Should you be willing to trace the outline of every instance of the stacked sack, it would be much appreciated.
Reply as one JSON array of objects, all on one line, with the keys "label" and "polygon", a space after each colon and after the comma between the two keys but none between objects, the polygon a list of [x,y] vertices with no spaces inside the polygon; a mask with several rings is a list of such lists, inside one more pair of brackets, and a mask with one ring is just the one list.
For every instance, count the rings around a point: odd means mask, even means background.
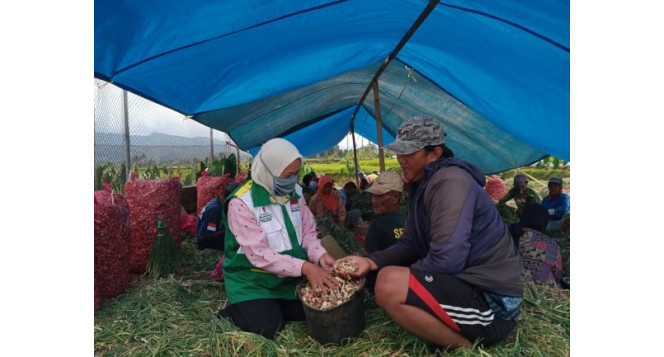
[{"label": "stacked sack", "polygon": [[200,212],[211,199],[218,196],[224,197],[225,190],[230,184],[235,181],[228,173],[222,177],[216,177],[208,176],[207,172],[203,172],[203,176],[200,177],[197,182],[197,207],[196,216],[200,215]]},{"label": "stacked sack", "polygon": [[121,194],[111,192],[110,185],[105,184],[106,190],[94,191],[94,267],[96,292],[95,297],[95,306],[98,307],[98,297],[111,297],[116,296],[125,291],[129,283],[129,251],[130,241],[129,210],[127,202]]},{"label": "stacked sack", "polygon": [[97,279],[96,275],[95,273],[94,286],[94,312],[96,312],[99,308],[101,300],[101,296],[99,295]]},{"label": "stacked sack", "polygon": [[125,186],[126,199],[129,207],[131,227],[131,241],[129,253],[129,267],[132,272],[141,273],[146,270],[152,243],[157,235],[157,221],[160,217],[168,227],[168,231],[174,241],[175,245],[179,248],[181,235],[180,224],[180,219],[182,195],[182,186],[178,178],[157,180],[135,180],[127,182]]},{"label": "stacked sack", "polygon": [[488,194],[494,201],[498,201],[504,197],[507,193],[505,185],[503,181],[495,175],[492,175],[485,185],[485,189]]}]

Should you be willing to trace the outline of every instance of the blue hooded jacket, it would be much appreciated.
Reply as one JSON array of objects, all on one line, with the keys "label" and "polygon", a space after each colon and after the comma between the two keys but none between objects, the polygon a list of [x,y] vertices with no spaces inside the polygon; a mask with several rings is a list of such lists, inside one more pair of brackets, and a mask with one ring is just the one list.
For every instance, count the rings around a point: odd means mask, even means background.
[{"label": "blue hooded jacket", "polygon": [[442,158],[425,167],[425,175],[421,181],[409,185],[409,205],[408,216],[402,237],[392,246],[382,251],[372,253],[368,256],[381,268],[388,265],[410,266],[411,269],[452,275],[482,289],[486,292],[521,297],[523,290],[521,277],[522,265],[507,228],[493,203],[484,189],[485,179],[483,174],[475,165],[456,158]]}]

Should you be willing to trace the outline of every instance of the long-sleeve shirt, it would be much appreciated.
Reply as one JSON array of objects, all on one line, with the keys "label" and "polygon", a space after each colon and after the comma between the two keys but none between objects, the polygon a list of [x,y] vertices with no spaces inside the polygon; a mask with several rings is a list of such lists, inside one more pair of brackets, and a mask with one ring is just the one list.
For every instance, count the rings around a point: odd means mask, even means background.
[{"label": "long-sleeve shirt", "polygon": [[333,190],[329,193],[335,197],[336,205],[336,211],[332,212],[326,208],[319,194],[317,193],[312,197],[310,201],[308,206],[312,214],[316,216],[320,216],[326,214],[326,211],[334,215],[338,220],[338,224],[344,224],[346,216],[346,211],[343,203],[341,197],[337,191],[333,189]]},{"label": "long-sleeve shirt", "polygon": [[[281,254],[270,248],[265,231],[260,226],[253,212],[239,199],[230,199],[228,210],[235,213],[228,215],[228,222],[231,232],[245,232],[241,234],[236,234],[235,237],[250,263],[257,267],[268,271],[281,277],[294,277],[301,276],[301,269],[305,261],[291,256]],[[315,221],[311,212],[307,207],[303,198],[299,202],[302,219],[302,233],[303,237],[302,246],[307,253],[308,259],[315,264],[326,251],[322,246],[317,236]]]},{"label": "long-sleeve shirt", "polygon": [[550,215],[550,219],[554,221],[561,220],[564,215],[570,210],[570,196],[563,192],[561,192],[559,196],[551,200],[547,195],[542,201],[542,205],[547,209],[554,209],[555,211],[554,215]]},{"label": "long-sleeve shirt", "polygon": [[525,192],[521,192],[517,187],[512,187],[502,199],[497,203],[503,204],[510,200],[510,199],[514,199],[518,210],[520,211],[524,209],[530,205],[540,203],[541,199],[538,193],[532,189],[528,187],[526,188]]}]

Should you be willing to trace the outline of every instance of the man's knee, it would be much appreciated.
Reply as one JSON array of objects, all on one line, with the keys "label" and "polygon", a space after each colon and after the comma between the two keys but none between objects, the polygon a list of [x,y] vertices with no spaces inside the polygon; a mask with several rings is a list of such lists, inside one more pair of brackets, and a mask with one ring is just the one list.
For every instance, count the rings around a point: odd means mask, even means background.
[{"label": "man's knee", "polygon": [[407,289],[407,275],[406,276],[404,285],[404,274],[408,274],[407,273],[407,268],[397,267],[388,266],[379,271],[376,279],[375,288],[375,293],[376,303],[383,308],[390,305],[401,302],[401,299],[405,301],[405,297],[402,296],[404,289]]}]

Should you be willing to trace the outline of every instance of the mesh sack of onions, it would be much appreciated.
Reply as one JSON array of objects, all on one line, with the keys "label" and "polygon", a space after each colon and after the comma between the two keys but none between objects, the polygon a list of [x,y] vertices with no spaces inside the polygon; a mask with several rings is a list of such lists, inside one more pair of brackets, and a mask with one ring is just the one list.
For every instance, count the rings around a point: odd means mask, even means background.
[{"label": "mesh sack of onions", "polygon": [[230,174],[220,177],[216,177],[208,176],[206,171],[198,180],[196,188],[197,192],[197,208],[196,215],[198,216],[200,212],[211,199],[219,196],[224,197],[224,193],[229,184],[235,181],[230,176]]},{"label": "mesh sack of onions", "polygon": [[95,312],[99,309],[100,301],[101,303],[101,298],[99,294],[98,287],[97,279],[95,276],[94,283],[94,312]]},{"label": "mesh sack of onions", "polygon": [[493,174],[492,176],[487,182],[485,186],[485,190],[492,199],[498,201],[504,197],[507,193],[506,188],[504,182],[500,178]]},{"label": "mesh sack of onions", "polygon": [[175,244],[179,249],[181,234],[180,223],[182,192],[182,186],[178,178],[157,180],[138,180],[126,182],[125,192],[130,214],[131,232],[131,238],[129,256],[129,267],[132,272],[141,273],[146,270],[152,243],[157,235],[157,221],[160,217],[166,224],[169,233]]},{"label": "mesh sack of onions", "polygon": [[110,186],[105,185],[107,189],[94,192],[94,260],[95,282],[98,286],[100,296],[115,296],[125,291],[129,282],[129,247],[130,243],[129,210],[127,202],[121,194],[111,193]]}]

